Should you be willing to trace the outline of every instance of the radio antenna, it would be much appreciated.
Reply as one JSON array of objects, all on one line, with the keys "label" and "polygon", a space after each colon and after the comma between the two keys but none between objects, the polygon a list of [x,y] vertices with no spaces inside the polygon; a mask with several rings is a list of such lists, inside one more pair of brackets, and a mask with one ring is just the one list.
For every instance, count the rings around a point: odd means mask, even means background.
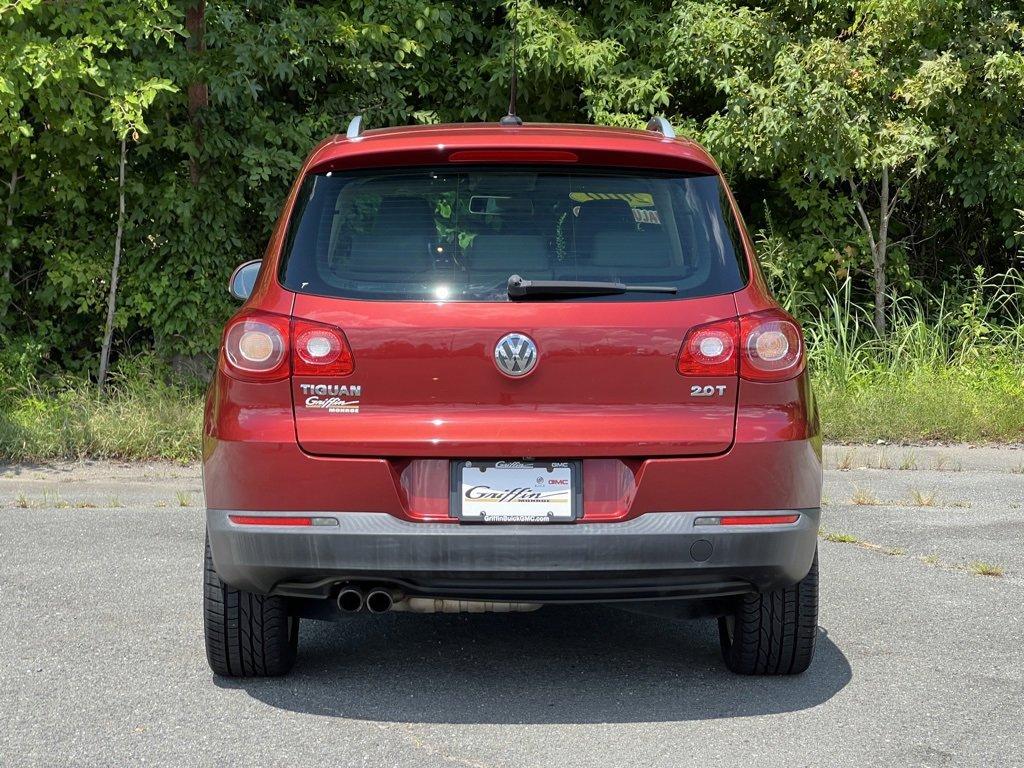
[{"label": "radio antenna", "polygon": [[513,39],[512,52],[512,68],[510,88],[510,98],[508,114],[500,119],[500,124],[504,126],[520,126],[524,123],[517,113],[517,90],[518,80],[517,76],[518,64],[518,33],[519,11],[519,0],[515,0],[514,7]]}]

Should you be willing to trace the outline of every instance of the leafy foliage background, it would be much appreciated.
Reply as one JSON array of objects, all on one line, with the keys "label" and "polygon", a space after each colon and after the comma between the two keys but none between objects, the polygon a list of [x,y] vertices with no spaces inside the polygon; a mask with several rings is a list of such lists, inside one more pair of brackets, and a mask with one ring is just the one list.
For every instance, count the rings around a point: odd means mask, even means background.
[{"label": "leafy foliage background", "polygon": [[[361,112],[369,125],[496,120],[505,112],[510,68],[509,1],[427,2],[423,0],[221,1],[206,5],[203,46],[187,33],[186,14],[195,0],[0,0],[0,333],[5,347],[70,370],[92,366],[100,338],[115,227],[119,141],[130,134],[125,240],[116,339],[121,352],[153,348],[167,360],[209,355],[232,305],[224,285],[235,264],[260,255],[296,169],[311,146]],[[872,254],[858,201],[871,224],[879,215],[882,169],[892,176],[893,213],[887,271],[897,292],[920,295],[981,265],[987,274],[1013,267],[1023,241],[1018,210],[1024,207],[1024,13],[1020,0],[709,0],[705,2],[520,0],[521,66],[520,112],[527,120],[592,122],[640,127],[657,112],[710,148],[733,183],[770,274],[812,305],[839,281],[852,277],[857,301],[870,304]],[[205,88],[207,103],[190,115],[190,88]]]}]

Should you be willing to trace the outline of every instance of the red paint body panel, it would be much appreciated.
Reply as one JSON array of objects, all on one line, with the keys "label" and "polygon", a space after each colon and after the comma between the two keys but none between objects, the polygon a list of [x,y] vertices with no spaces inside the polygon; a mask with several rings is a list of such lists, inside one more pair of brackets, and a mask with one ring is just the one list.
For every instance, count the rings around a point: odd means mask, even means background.
[{"label": "red paint body panel", "polygon": [[341,463],[318,460],[305,454],[296,443],[291,407],[290,385],[288,381],[266,384],[239,382],[218,371],[209,391],[206,406],[206,435],[204,441],[204,483],[207,507],[238,510],[321,511],[344,508],[362,511],[388,512],[401,515],[402,504],[395,476],[388,461],[381,459],[349,460]]},{"label": "red paint body panel", "polygon": [[[265,253],[263,268],[245,308],[303,317],[342,328],[356,359],[354,373],[330,382],[363,387],[359,414],[330,414],[304,409],[301,385],[319,382],[313,377],[264,384],[236,381],[219,367],[206,400],[204,478],[208,508],[245,511],[384,512],[406,520],[451,520],[447,515],[448,459],[481,457],[555,457],[584,459],[584,520],[615,522],[651,512],[788,510],[819,507],[821,487],[820,435],[807,373],[782,383],[754,383],[734,378],[686,378],[675,372],[676,357],[686,332],[695,325],[775,307],[754,258],[753,246],[730,194],[751,276],[747,286],[734,294],[697,299],[647,302],[455,303],[357,301],[295,294],[282,288],[277,279],[281,246],[300,182],[310,170],[444,163],[452,153],[561,153],[555,161],[567,164],[570,152],[580,165],[651,168],[718,173],[717,165],[698,145],[652,133],[578,126],[435,126],[369,132],[356,142],[335,136],[312,151],[289,195]],[[530,335],[539,346],[540,362],[532,374],[516,381],[500,374],[491,359],[496,340],[512,330]],[[711,402],[690,398],[691,385],[726,385],[726,395]]]},{"label": "red paint body panel", "polygon": [[[483,156],[500,152],[511,156],[517,152],[523,154],[520,163],[536,162],[537,153],[557,152],[554,162],[561,163],[573,162],[571,155],[575,155],[577,164],[600,167],[632,167],[704,172],[716,172],[717,166],[707,153],[694,142],[667,139],[658,134],[621,129],[580,126],[531,124],[518,128],[502,128],[486,125],[446,125],[369,131],[356,141],[335,137],[321,144],[307,162],[306,171],[324,171],[339,168],[394,167],[452,162],[493,162]],[[481,153],[477,158],[465,153]]]},{"label": "red paint body panel", "polygon": [[[435,460],[440,466],[414,495],[402,488],[402,460],[313,457],[302,452],[295,444],[276,445],[216,441],[207,454],[204,480],[209,508],[243,511],[320,512],[384,512],[403,519],[457,523],[447,516],[447,461]],[[821,481],[820,445],[811,439],[781,443],[737,444],[720,456],[696,458],[659,458],[639,462],[635,470],[635,489],[616,472],[594,468],[587,459],[584,465],[585,522],[618,521],[634,518],[646,513],[671,511],[718,512],[815,508],[820,505]],[[603,482],[607,487],[599,497],[593,489]],[[622,463],[625,472],[633,473],[628,464]]]},{"label": "red paint body panel", "polygon": [[[722,453],[732,443],[736,400],[736,377],[696,378],[679,376],[674,367],[682,339],[691,326],[736,314],[731,295],[682,301],[611,304],[366,302],[297,295],[293,314],[342,327],[357,359],[355,372],[343,380],[363,388],[359,414],[337,414],[306,407],[300,387],[317,379],[295,378],[293,390],[299,443],[310,453],[330,455],[508,457],[652,456]],[[499,373],[492,356],[495,343],[511,330],[527,334],[536,342],[542,363],[527,377],[512,379]],[[727,395],[710,400],[690,398],[690,386],[727,384]]]}]

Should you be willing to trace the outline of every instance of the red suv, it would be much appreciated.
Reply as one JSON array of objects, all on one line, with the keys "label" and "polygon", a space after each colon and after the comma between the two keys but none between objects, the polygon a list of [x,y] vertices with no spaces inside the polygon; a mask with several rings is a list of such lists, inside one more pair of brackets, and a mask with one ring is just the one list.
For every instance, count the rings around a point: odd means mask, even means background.
[{"label": "red suv", "polygon": [[605,603],[676,616],[717,618],[725,664],[746,675],[801,673],[811,662],[817,629],[817,536],[821,488],[820,436],[800,327],[770,297],[733,197],[712,157],[656,117],[646,131],[564,125],[449,125],[363,131],[357,117],[347,131],[316,146],[299,173],[263,258],[236,269],[230,290],[246,304],[227,324],[205,412],[204,476],[207,510],[204,610],[207,657],[214,673],[234,676],[283,674],[294,664],[300,619],[350,621],[355,613],[524,611],[565,603]]}]

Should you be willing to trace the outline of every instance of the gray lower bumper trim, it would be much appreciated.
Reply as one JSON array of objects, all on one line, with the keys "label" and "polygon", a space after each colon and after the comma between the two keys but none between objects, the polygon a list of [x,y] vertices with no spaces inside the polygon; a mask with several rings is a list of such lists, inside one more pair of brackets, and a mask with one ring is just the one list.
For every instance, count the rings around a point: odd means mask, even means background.
[{"label": "gray lower bumper trim", "polygon": [[[325,595],[331,584],[339,580],[394,581],[418,586],[421,591],[430,593],[432,585],[450,594],[465,584],[467,594],[489,589],[496,594],[523,591],[508,584],[541,584],[551,594],[610,588],[637,595],[671,586],[730,584],[733,594],[739,581],[761,590],[794,583],[806,574],[814,554],[820,509],[805,509],[797,523],[782,526],[694,527],[695,517],[733,513],[650,513],[629,521],[609,523],[517,525],[467,525],[407,522],[383,513],[314,513],[337,519],[338,526],[302,527],[238,526],[228,520],[229,510],[207,510],[207,524],[215,567],[223,580],[236,588],[263,593],[295,593],[295,585],[324,585]],[[778,513],[769,510],[750,513]]]}]

